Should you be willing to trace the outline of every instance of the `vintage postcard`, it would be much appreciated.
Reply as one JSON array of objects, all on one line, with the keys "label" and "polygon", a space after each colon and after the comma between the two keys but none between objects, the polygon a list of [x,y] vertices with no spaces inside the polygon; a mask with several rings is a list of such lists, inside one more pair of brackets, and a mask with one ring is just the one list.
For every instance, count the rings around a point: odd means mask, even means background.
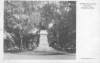
[{"label": "vintage postcard", "polygon": [[[0,30],[2,34],[2,50],[3,62],[6,63],[30,63],[37,61],[40,63],[43,61],[47,63],[48,63],[51,61],[55,63],[71,62],[77,63],[77,62],[81,63],[85,62],[89,63],[94,62],[94,63],[99,62],[98,57],[99,53],[98,50],[100,49],[99,46],[100,44],[98,43],[100,40],[99,26],[100,22],[98,20],[98,2],[95,0],[88,1],[82,0],[83,1],[73,0],[5,0],[3,1],[2,2],[2,12],[1,14],[3,19],[1,21],[1,27],[3,24],[3,28],[0,29]],[[1,8],[0,10],[1,12]]]}]

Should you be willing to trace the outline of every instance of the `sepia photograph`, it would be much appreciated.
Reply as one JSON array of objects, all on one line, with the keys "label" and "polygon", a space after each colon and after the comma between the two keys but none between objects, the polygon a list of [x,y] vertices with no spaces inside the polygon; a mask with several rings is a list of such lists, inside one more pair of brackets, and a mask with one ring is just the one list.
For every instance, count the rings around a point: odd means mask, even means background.
[{"label": "sepia photograph", "polygon": [[37,59],[41,59],[48,60],[52,59],[65,60],[75,60],[76,58],[76,22],[76,1],[23,1],[15,0],[17,1],[11,0],[5,0],[4,3],[4,25],[3,36],[4,34],[3,41],[3,45],[4,59],[8,59],[6,60],[13,59],[33,59],[31,60]]}]

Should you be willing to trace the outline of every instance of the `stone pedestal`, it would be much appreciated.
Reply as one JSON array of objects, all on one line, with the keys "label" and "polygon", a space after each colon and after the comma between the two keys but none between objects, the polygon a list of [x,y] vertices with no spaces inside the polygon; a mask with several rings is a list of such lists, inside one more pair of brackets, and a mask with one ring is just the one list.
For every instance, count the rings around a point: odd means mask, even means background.
[{"label": "stone pedestal", "polygon": [[46,30],[41,30],[40,33],[40,39],[39,46],[33,51],[53,51],[55,50],[51,47],[49,47],[47,36],[47,34],[48,34]]}]

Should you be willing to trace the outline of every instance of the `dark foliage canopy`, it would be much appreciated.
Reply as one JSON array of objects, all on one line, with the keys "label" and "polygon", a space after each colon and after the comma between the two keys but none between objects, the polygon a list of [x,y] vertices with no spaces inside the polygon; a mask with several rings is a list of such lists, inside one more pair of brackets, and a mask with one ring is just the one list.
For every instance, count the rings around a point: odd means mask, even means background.
[{"label": "dark foliage canopy", "polygon": [[[11,33],[11,32],[21,34],[19,35],[27,34],[27,32],[28,32],[34,29],[34,28],[38,28],[41,29],[41,27],[45,29],[49,30],[48,25],[50,23],[53,21],[54,21],[54,25],[50,32],[48,33],[51,35],[53,35],[50,40],[52,39],[53,41],[53,39],[57,41],[56,44],[60,45],[60,47],[65,48],[66,48],[68,44],[73,43],[75,46],[76,38],[76,3],[73,1],[56,1],[58,2],[54,1],[5,1],[4,4],[5,8],[4,6],[4,27],[5,31]],[[53,38],[56,37],[55,39]],[[50,43],[51,44],[52,40]],[[51,33],[53,34],[50,34]],[[50,36],[49,37],[50,39]]]}]

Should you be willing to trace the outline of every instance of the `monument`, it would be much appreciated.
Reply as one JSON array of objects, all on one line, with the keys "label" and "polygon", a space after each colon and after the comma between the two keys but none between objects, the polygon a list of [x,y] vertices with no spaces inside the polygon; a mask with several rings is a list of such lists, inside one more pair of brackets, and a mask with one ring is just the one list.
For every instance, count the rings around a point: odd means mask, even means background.
[{"label": "monument", "polygon": [[46,30],[42,30],[40,31],[40,35],[39,46],[33,51],[54,51],[56,49],[53,49],[53,48],[49,46],[47,35],[48,34]]}]

